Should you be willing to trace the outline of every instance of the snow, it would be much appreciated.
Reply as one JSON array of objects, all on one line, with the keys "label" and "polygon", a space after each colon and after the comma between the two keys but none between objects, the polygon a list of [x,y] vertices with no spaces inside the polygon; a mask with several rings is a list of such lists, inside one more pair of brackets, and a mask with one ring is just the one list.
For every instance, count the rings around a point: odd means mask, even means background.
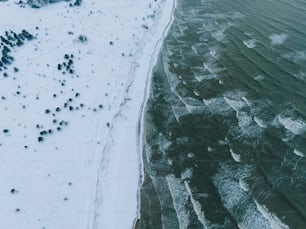
[{"label": "snow", "polygon": [[[90,0],[84,1],[80,7],[69,7],[69,3],[65,2],[48,5],[40,9],[34,9],[27,6],[21,7],[11,0],[0,3],[0,36],[9,30],[19,33],[24,29],[35,36],[34,40],[25,42],[24,46],[13,48],[11,54],[14,58],[12,65],[7,66],[8,77],[2,77],[4,71],[0,72],[0,96],[5,96],[5,100],[0,100],[0,158],[1,162],[0,171],[1,176],[0,189],[0,228],[23,228],[27,229],[46,228],[114,228],[118,229],[131,228],[137,215],[138,200],[137,194],[141,175],[139,143],[139,121],[145,96],[147,82],[166,30],[170,25],[174,1],[123,0],[111,1],[102,0],[98,1]],[[73,55],[73,74],[65,73],[57,70],[57,65],[69,61],[64,58],[65,54]],[[38,142],[39,131],[52,129],[52,134],[43,135],[44,142]],[[87,41],[83,42],[79,39],[80,35],[86,36]],[[13,73],[14,66],[19,68],[19,72]],[[63,107],[66,102],[73,110]],[[69,123],[60,126],[62,120]],[[2,129],[8,129],[9,133],[3,133]],[[46,114],[45,109],[50,109],[50,113]],[[54,111],[59,106],[60,112]],[[37,129],[36,124],[43,128]],[[55,118],[58,123],[52,123]],[[56,127],[62,127],[59,132]]]}]

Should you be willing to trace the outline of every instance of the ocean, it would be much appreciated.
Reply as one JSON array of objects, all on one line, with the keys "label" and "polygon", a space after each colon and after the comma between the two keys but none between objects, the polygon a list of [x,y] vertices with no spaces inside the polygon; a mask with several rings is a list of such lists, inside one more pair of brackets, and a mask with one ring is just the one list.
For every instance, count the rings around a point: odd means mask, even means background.
[{"label": "ocean", "polygon": [[140,210],[141,216],[136,227],[141,229],[212,228],[306,228],[306,33],[306,0],[177,0],[177,5],[172,26],[165,40],[153,71],[151,86],[144,117],[143,155],[144,179],[140,192]]}]

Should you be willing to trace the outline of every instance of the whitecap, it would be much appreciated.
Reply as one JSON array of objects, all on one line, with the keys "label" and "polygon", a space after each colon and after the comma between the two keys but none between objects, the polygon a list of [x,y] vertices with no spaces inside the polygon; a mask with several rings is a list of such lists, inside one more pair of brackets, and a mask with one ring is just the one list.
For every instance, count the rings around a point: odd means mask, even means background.
[{"label": "whitecap", "polygon": [[245,129],[248,127],[252,127],[253,120],[251,116],[246,112],[242,111],[238,111],[240,112],[237,112],[236,116],[238,120],[238,124],[241,129],[242,127],[242,131],[245,132],[252,131],[249,129]]},{"label": "whitecap", "polygon": [[299,72],[294,74],[294,77],[298,78],[296,79],[304,80],[306,77],[306,73],[301,71]]},{"label": "whitecap", "polygon": [[280,45],[282,44],[288,39],[289,35],[287,34],[274,34],[270,36],[269,37],[270,41],[271,39],[271,44],[274,45]]},{"label": "whitecap", "polygon": [[223,97],[227,104],[231,107],[237,112],[242,109],[242,108],[246,106],[246,103],[244,101],[240,100],[231,99],[231,98],[225,96]]},{"label": "whitecap", "polygon": [[292,133],[297,134],[301,134],[305,132],[306,128],[306,123],[302,120],[298,119],[294,120],[293,118],[287,117],[278,116],[278,119],[281,124],[287,129],[291,131]]},{"label": "whitecap", "polygon": [[212,57],[217,57],[217,51],[215,49],[211,49],[209,52]]},{"label": "whitecap", "polygon": [[264,80],[265,77],[262,75],[258,75],[254,78],[256,81],[260,81]]},{"label": "whitecap", "polygon": [[248,177],[253,169],[250,167],[246,167],[242,169],[236,169],[230,165],[223,164],[222,166],[214,176],[212,181],[221,195],[221,200],[226,209],[234,216],[240,228],[259,228],[266,229],[270,228],[269,222],[261,215],[256,206],[251,195],[242,188],[241,187],[241,179]]},{"label": "whitecap", "polygon": [[216,75],[215,74],[211,74],[203,75],[205,74],[197,75],[199,74],[195,75],[194,74],[195,79],[199,82],[203,82],[201,81],[206,80],[216,78]]},{"label": "whitecap", "polygon": [[289,229],[288,225],[284,224],[274,213],[270,212],[266,206],[265,205],[261,205],[256,201],[255,201],[257,208],[261,213],[269,222],[272,228],[287,229]]},{"label": "whitecap", "polygon": [[254,115],[254,120],[258,126],[260,126],[262,128],[266,128],[267,126],[264,121],[264,120],[261,119],[255,116]]},{"label": "whitecap", "polygon": [[252,104],[251,103],[249,100],[250,99],[248,99],[244,96],[240,97],[246,102],[249,107],[251,107]]},{"label": "whitecap", "polygon": [[296,149],[294,149],[294,154],[295,154],[300,157],[304,157],[304,153]]},{"label": "whitecap", "polygon": [[256,46],[256,40],[254,39],[251,39],[243,41],[243,43],[246,47],[251,48],[255,48]]},{"label": "whitecap", "polygon": [[186,191],[185,185],[181,182],[181,179],[177,178],[176,177],[172,175],[167,175],[166,178],[173,203],[174,208],[176,212],[179,223],[180,228],[187,228],[190,223],[190,213],[189,209],[185,208],[184,206],[188,205],[190,202],[189,196],[187,192]]},{"label": "whitecap", "polygon": [[248,190],[249,192],[249,188],[248,185],[243,179],[242,177],[240,180],[239,178],[239,185],[241,189],[247,192]]},{"label": "whitecap", "polygon": [[230,148],[230,152],[233,159],[237,162],[241,162],[241,155],[236,153],[231,149]]},{"label": "whitecap", "polygon": [[295,52],[290,52],[283,55],[283,58],[290,60],[294,62],[296,62],[305,61],[306,59],[306,52],[304,51],[293,51]]}]

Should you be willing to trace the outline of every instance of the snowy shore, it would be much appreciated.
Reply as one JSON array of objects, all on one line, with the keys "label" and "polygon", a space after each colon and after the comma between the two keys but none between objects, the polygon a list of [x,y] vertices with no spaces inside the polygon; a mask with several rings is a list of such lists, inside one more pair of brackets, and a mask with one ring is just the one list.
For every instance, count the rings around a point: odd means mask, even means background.
[{"label": "snowy shore", "polygon": [[31,8],[25,4],[17,4],[10,0],[5,2],[0,2],[0,34],[2,38],[1,50],[10,43],[8,37],[26,30],[34,38],[27,40],[20,36],[11,42],[12,46],[8,54],[10,62],[1,67],[0,76],[0,159],[1,163],[0,170],[1,177],[0,188],[0,228],[16,229],[57,228],[94,228],[98,229],[109,228],[123,229],[131,228],[137,215],[137,193],[140,183],[140,169],[141,156],[139,149],[139,121],[141,114],[141,106],[145,99],[145,87],[162,41],[170,22],[174,1],[143,1],[139,0],[121,1],[83,1],[81,6],[69,6],[69,1],[48,5],[38,9]]}]

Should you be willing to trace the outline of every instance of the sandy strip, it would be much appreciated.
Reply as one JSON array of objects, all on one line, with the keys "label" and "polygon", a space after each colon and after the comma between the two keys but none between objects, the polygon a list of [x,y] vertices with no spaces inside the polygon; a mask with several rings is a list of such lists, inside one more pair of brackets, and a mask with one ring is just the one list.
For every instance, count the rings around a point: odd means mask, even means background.
[{"label": "sandy strip", "polygon": [[151,74],[163,41],[172,22],[172,17],[175,6],[175,0],[165,2],[163,12],[157,20],[157,22],[145,36],[145,38],[140,45],[142,47],[136,55],[136,59],[131,68],[131,80],[128,87],[123,96],[119,111],[116,115],[110,132],[109,141],[106,146],[102,160],[102,166],[98,177],[95,215],[94,226],[95,229],[104,228],[115,228],[121,229],[133,227],[131,219],[135,219],[138,214],[138,198],[137,194],[141,183],[142,174],[141,157],[142,144],[140,138],[142,135],[140,122],[142,119],[144,104],[147,99],[147,95],[149,88]]},{"label": "sandy strip", "polygon": [[[14,0],[0,2],[0,36],[11,30],[19,34],[24,28],[36,38],[25,42],[20,46],[12,47],[10,55],[14,58],[13,63],[0,72],[0,194],[0,228],[16,229],[79,228],[115,229],[131,228],[137,213],[137,192],[140,181],[140,159],[137,153],[138,127],[140,108],[144,100],[145,89],[150,70],[160,47],[161,41],[170,20],[173,1],[150,1],[136,0],[122,1],[92,0],[84,1],[80,7],[70,7],[68,2],[64,2],[46,6],[40,9],[33,9],[24,4],[17,5]],[[72,63],[69,70],[65,69],[70,60]],[[43,141],[38,142],[38,137],[43,137]],[[48,133],[41,135],[42,130]]]}]

